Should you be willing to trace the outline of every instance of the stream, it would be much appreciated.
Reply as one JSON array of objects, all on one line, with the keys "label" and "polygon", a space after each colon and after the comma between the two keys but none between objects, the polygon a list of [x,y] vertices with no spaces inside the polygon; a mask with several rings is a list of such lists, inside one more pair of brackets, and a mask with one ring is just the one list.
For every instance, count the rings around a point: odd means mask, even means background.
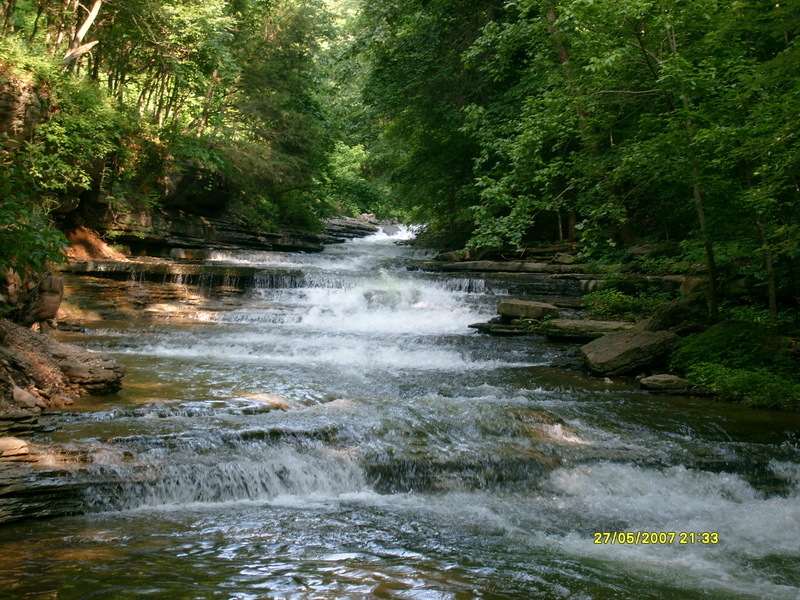
[{"label": "stream", "polygon": [[[64,334],[64,339],[109,354],[129,367],[122,393],[41,420],[53,430],[34,439],[87,454],[89,464],[29,474],[30,481],[64,485],[73,490],[74,515],[0,525],[0,598],[73,600],[84,599],[411,599],[415,600],[650,599],[800,599],[800,416],[695,399],[649,395],[626,383],[611,383],[553,367],[575,350],[540,337],[500,338],[476,334],[467,325],[492,318],[504,293],[501,282],[424,273],[412,268],[425,252],[397,242],[412,236],[406,229],[333,246],[318,254],[219,252],[213,262],[302,269],[302,282],[282,283],[262,277],[240,305],[205,323],[92,323],[87,333]],[[634,544],[613,532],[646,532]],[[602,532],[609,532],[608,543],[595,543]]]}]

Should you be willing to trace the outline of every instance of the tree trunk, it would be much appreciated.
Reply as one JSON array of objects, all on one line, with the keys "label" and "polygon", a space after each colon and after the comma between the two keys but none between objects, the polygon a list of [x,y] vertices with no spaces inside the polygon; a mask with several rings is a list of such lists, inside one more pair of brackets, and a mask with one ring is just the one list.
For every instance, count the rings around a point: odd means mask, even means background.
[{"label": "tree trunk", "polygon": [[702,237],[708,265],[709,279],[709,307],[712,320],[718,320],[719,313],[718,306],[717,283],[717,271],[713,246],[708,229],[706,215],[699,182],[699,174],[696,168],[692,170],[692,181],[693,197]]},{"label": "tree trunk", "polygon": [[77,30],[72,38],[69,48],[62,60],[63,63],[68,65],[73,63],[83,55],[91,50],[98,42],[91,42],[83,45],[83,41],[94,22],[102,6],[103,0],[95,0],[93,5],[83,23]]},{"label": "tree trunk", "polygon": [[29,43],[33,41],[35,37],[38,32],[40,20],[45,8],[44,4],[40,2],[37,5],[37,12],[31,34],[29,37]]},{"label": "tree trunk", "polygon": [[777,289],[772,252],[770,248],[765,226],[761,219],[756,219],[756,224],[762,246],[762,252],[767,276],[768,286],[768,301],[770,317],[770,325],[773,331],[777,331]]},{"label": "tree trunk", "polygon": [[2,17],[2,32],[13,32],[14,13],[16,4],[16,0],[5,0],[2,7],[2,11],[0,13],[0,17]]},{"label": "tree trunk", "polygon": [[[709,307],[712,320],[718,320],[718,314],[717,272],[714,249],[707,223],[706,213],[701,190],[699,172],[696,166],[692,166],[691,174],[692,194],[698,219],[709,270]],[[693,125],[690,115],[691,108],[684,81],[680,79],[680,93],[683,108],[686,114],[685,129],[690,142],[694,136]],[[670,49],[674,56],[678,54],[676,37],[673,29],[668,26],[667,33]]]}]

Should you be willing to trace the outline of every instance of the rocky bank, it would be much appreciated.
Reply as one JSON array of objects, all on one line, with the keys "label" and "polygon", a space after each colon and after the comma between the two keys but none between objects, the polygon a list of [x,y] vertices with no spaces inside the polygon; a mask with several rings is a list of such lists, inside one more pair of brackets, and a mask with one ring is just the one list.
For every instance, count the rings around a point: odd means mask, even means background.
[{"label": "rocky bank", "polygon": [[0,319],[0,435],[27,433],[35,429],[36,417],[41,411],[59,408],[71,404],[76,397],[90,394],[97,395],[112,393],[120,389],[125,370],[124,366],[104,355],[71,345],[58,342],[46,335],[15,324],[6,319]]}]

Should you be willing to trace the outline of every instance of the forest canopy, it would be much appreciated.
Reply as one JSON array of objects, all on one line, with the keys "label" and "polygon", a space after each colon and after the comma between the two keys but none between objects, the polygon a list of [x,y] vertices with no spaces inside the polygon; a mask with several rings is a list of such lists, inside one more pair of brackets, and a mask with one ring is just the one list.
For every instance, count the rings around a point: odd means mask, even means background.
[{"label": "forest canopy", "polygon": [[658,248],[647,269],[704,267],[716,289],[735,273],[757,280],[771,300],[797,298],[800,172],[797,117],[800,112],[800,2],[681,0],[456,1],[452,0],[92,0],[4,0],[0,17],[0,82],[6,94],[32,97],[22,118],[5,108],[2,185],[14,202],[57,214],[78,197],[117,206],[139,203],[182,204],[206,212],[233,207],[257,226],[274,227],[284,223],[313,227],[319,215],[375,211],[425,222],[441,243],[455,247],[519,249],[544,240],[576,240],[585,258],[622,261],[629,246]]},{"label": "forest canopy", "polygon": [[[4,0],[0,9],[0,87],[4,101],[0,110],[2,185],[7,197],[30,208],[31,214],[43,212],[83,219],[100,205],[119,210],[156,204],[183,208],[202,214],[232,209],[259,227],[270,228],[283,224],[313,228],[319,215],[342,212],[342,206],[328,206],[324,189],[336,182],[336,172],[329,165],[335,146],[320,98],[326,83],[321,49],[334,36],[333,13],[319,0],[291,0]],[[12,257],[13,249],[6,239],[1,260],[22,264],[24,251]],[[5,207],[11,217],[14,203]]]},{"label": "forest canopy", "polygon": [[397,200],[450,239],[451,244],[482,248],[524,248],[536,240],[577,239],[585,256],[613,262],[621,260],[630,245],[663,248],[670,259],[682,265],[706,265],[714,291],[732,271],[752,277],[785,298],[796,298],[800,224],[800,147],[797,124],[800,111],[800,1],[783,2],[696,0],[573,0],[560,2],[479,0],[468,4],[447,0],[380,0],[364,4],[359,41],[369,64],[363,94],[380,125],[376,148]]}]

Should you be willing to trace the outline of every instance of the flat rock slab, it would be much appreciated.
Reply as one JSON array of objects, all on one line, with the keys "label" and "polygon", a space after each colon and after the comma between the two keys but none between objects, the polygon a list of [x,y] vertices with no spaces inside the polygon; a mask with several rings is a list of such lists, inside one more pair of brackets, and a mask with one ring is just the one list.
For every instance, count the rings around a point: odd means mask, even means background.
[{"label": "flat rock slab", "polygon": [[431,270],[446,271],[502,272],[525,273],[547,273],[552,274],[575,273],[581,273],[588,269],[586,264],[552,264],[544,262],[524,261],[478,261],[448,262],[435,262],[423,263],[423,269],[426,264]]},{"label": "flat rock slab", "polygon": [[650,391],[664,394],[677,395],[705,395],[705,393],[690,382],[677,376],[669,374],[658,374],[640,379],[640,384],[641,388]]},{"label": "flat rock slab", "polygon": [[29,449],[27,443],[23,440],[13,437],[5,436],[0,438],[0,457],[11,457],[24,456],[29,454]]},{"label": "flat rock slab", "polygon": [[502,300],[498,308],[498,313],[504,317],[534,319],[536,320],[551,317],[558,316],[560,310],[555,305],[540,302],[517,300]]},{"label": "flat rock slab", "polygon": [[515,336],[534,335],[538,332],[517,324],[506,324],[487,322],[489,323],[477,323],[469,325],[468,327],[476,330],[481,333],[497,336]]},{"label": "flat rock slab", "polygon": [[649,331],[626,331],[624,332],[610,333],[587,344],[581,348],[581,353],[588,366],[592,371],[602,375],[622,375],[631,373],[653,364],[666,356],[680,338],[676,334],[666,331],[653,332]]},{"label": "flat rock slab", "polygon": [[543,323],[543,331],[547,337],[552,339],[575,340],[591,340],[599,338],[609,333],[628,330],[632,327],[631,323],[619,321],[608,321],[573,319],[553,319]]}]

